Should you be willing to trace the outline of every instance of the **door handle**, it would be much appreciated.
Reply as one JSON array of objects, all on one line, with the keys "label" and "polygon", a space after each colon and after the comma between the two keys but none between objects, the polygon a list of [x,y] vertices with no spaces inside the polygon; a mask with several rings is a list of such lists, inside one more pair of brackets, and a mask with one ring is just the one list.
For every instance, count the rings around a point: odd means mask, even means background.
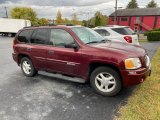
[{"label": "door handle", "polygon": [[48,54],[54,54],[54,51],[50,50],[49,49]]},{"label": "door handle", "polygon": [[27,48],[27,51],[32,51],[32,48]]}]

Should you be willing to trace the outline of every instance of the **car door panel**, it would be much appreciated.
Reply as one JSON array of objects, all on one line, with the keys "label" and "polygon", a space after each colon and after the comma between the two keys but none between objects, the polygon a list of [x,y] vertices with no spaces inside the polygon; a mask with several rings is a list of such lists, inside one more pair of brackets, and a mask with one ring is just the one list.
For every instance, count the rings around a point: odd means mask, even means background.
[{"label": "car door panel", "polygon": [[48,43],[52,44],[48,46],[47,59],[47,67],[49,71],[59,72],[64,74],[71,75],[80,76],[79,68],[80,68],[81,53],[80,50],[76,50],[73,48],[65,48],[64,44],[68,44],[73,42],[74,43],[75,41],[69,33],[68,31],[61,29],[51,29],[50,36],[50,42]]},{"label": "car door panel", "polygon": [[49,30],[47,29],[37,29],[33,32],[30,42],[30,47],[27,47],[27,51],[31,53],[32,59],[33,62],[35,67],[38,69],[45,70],[46,66],[46,64],[47,50],[46,45],[48,41],[48,34],[47,34]]},{"label": "car door panel", "polygon": [[79,51],[76,52],[74,49],[61,48],[57,48],[52,46],[50,48],[49,46],[49,51],[54,51],[54,53],[52,54],[47,53],[47,68],[52,71],[56,72],[60,72],[66,74],[74,75],[78,76],[80,75],[76,73],[79,73],[79,69],[81,64],[80,65],[81,56],[81,52]]}]

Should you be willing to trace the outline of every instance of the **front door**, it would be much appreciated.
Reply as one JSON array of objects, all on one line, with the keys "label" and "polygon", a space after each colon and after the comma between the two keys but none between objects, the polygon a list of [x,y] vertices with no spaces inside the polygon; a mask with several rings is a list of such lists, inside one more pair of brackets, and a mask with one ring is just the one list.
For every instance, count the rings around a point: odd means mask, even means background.
[{"label": "front door", "polygon": [[48,48],[47,57],[47,67],[49,71],[58,72],[64,74],[77,76],[81,76],[79,70],[79,69],[81,65],[81,50],[76,50],[72,48],[66,48],[65,45],[68,44],[77,44],[70,34],[66,30],[60,29],[51,29],[50,36],[50,40]]}]

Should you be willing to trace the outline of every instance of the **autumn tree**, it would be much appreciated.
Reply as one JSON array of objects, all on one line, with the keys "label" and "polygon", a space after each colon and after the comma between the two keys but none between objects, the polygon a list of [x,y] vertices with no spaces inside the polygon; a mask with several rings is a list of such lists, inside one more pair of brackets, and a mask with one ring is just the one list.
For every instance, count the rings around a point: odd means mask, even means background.
[{"label": "autumn tree", "polygon": [[97,11],[94,16],[95,17],[93,17],[86,23],[89,23],[89,26],[95,27],[98,26],[104,26],[108,25],[109,21],[109,20],[108,16],[102,14],[101,12]]},{"label": "autumn tree", "polygon": [[42,19],[38,19],[38,25],[44,26],[42,25],[48,25],[49,23],[48,19],[44,18],[40,18]]},{"label": "autumn tree", "polygon": [[58,10],[56,17],[56,24],[63,24],[63,22],[62,15],[60,10]]},{"label": "autumn tree", "polygon": [[71,24],[72,23],[74,25],[81,25],[83,23],[79,21],[76,13],[75,12],[72,16]]},{"label": "autumn tree", "polygon": [[128,4],[126,8],[129,9],[138,8],[138,4],[136,0],[131,0]]},{"label": "autumn tree", "polygon": [[98,11],[95,15],[95,26],[101,26],[101,20],[102,22],[101,17],[101,13],[99,12]]},{"label": "autumn tree", "polygon": [[37,15],[35,11],[31,8],[25,7],[16,7],[12,9],[10,15],[11,13],[11,18],[18,19],[26,19],[31,21],[32,25],[38,24],[37,23]]},{"label": "autumn tree", "polygon": [[157,4],[154,0],[151,0],[146,7],[147,8],[157,8],[158,5]]}]

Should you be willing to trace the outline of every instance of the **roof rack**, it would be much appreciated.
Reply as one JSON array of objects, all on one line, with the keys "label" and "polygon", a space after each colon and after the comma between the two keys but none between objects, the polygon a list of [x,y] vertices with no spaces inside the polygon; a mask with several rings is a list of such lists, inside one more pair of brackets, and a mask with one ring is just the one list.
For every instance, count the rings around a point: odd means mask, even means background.
[{"label": "roof rack", "polygon": [[28,26],[26,27],[22,27],[25,28],[30,28],[32,26]]}]

